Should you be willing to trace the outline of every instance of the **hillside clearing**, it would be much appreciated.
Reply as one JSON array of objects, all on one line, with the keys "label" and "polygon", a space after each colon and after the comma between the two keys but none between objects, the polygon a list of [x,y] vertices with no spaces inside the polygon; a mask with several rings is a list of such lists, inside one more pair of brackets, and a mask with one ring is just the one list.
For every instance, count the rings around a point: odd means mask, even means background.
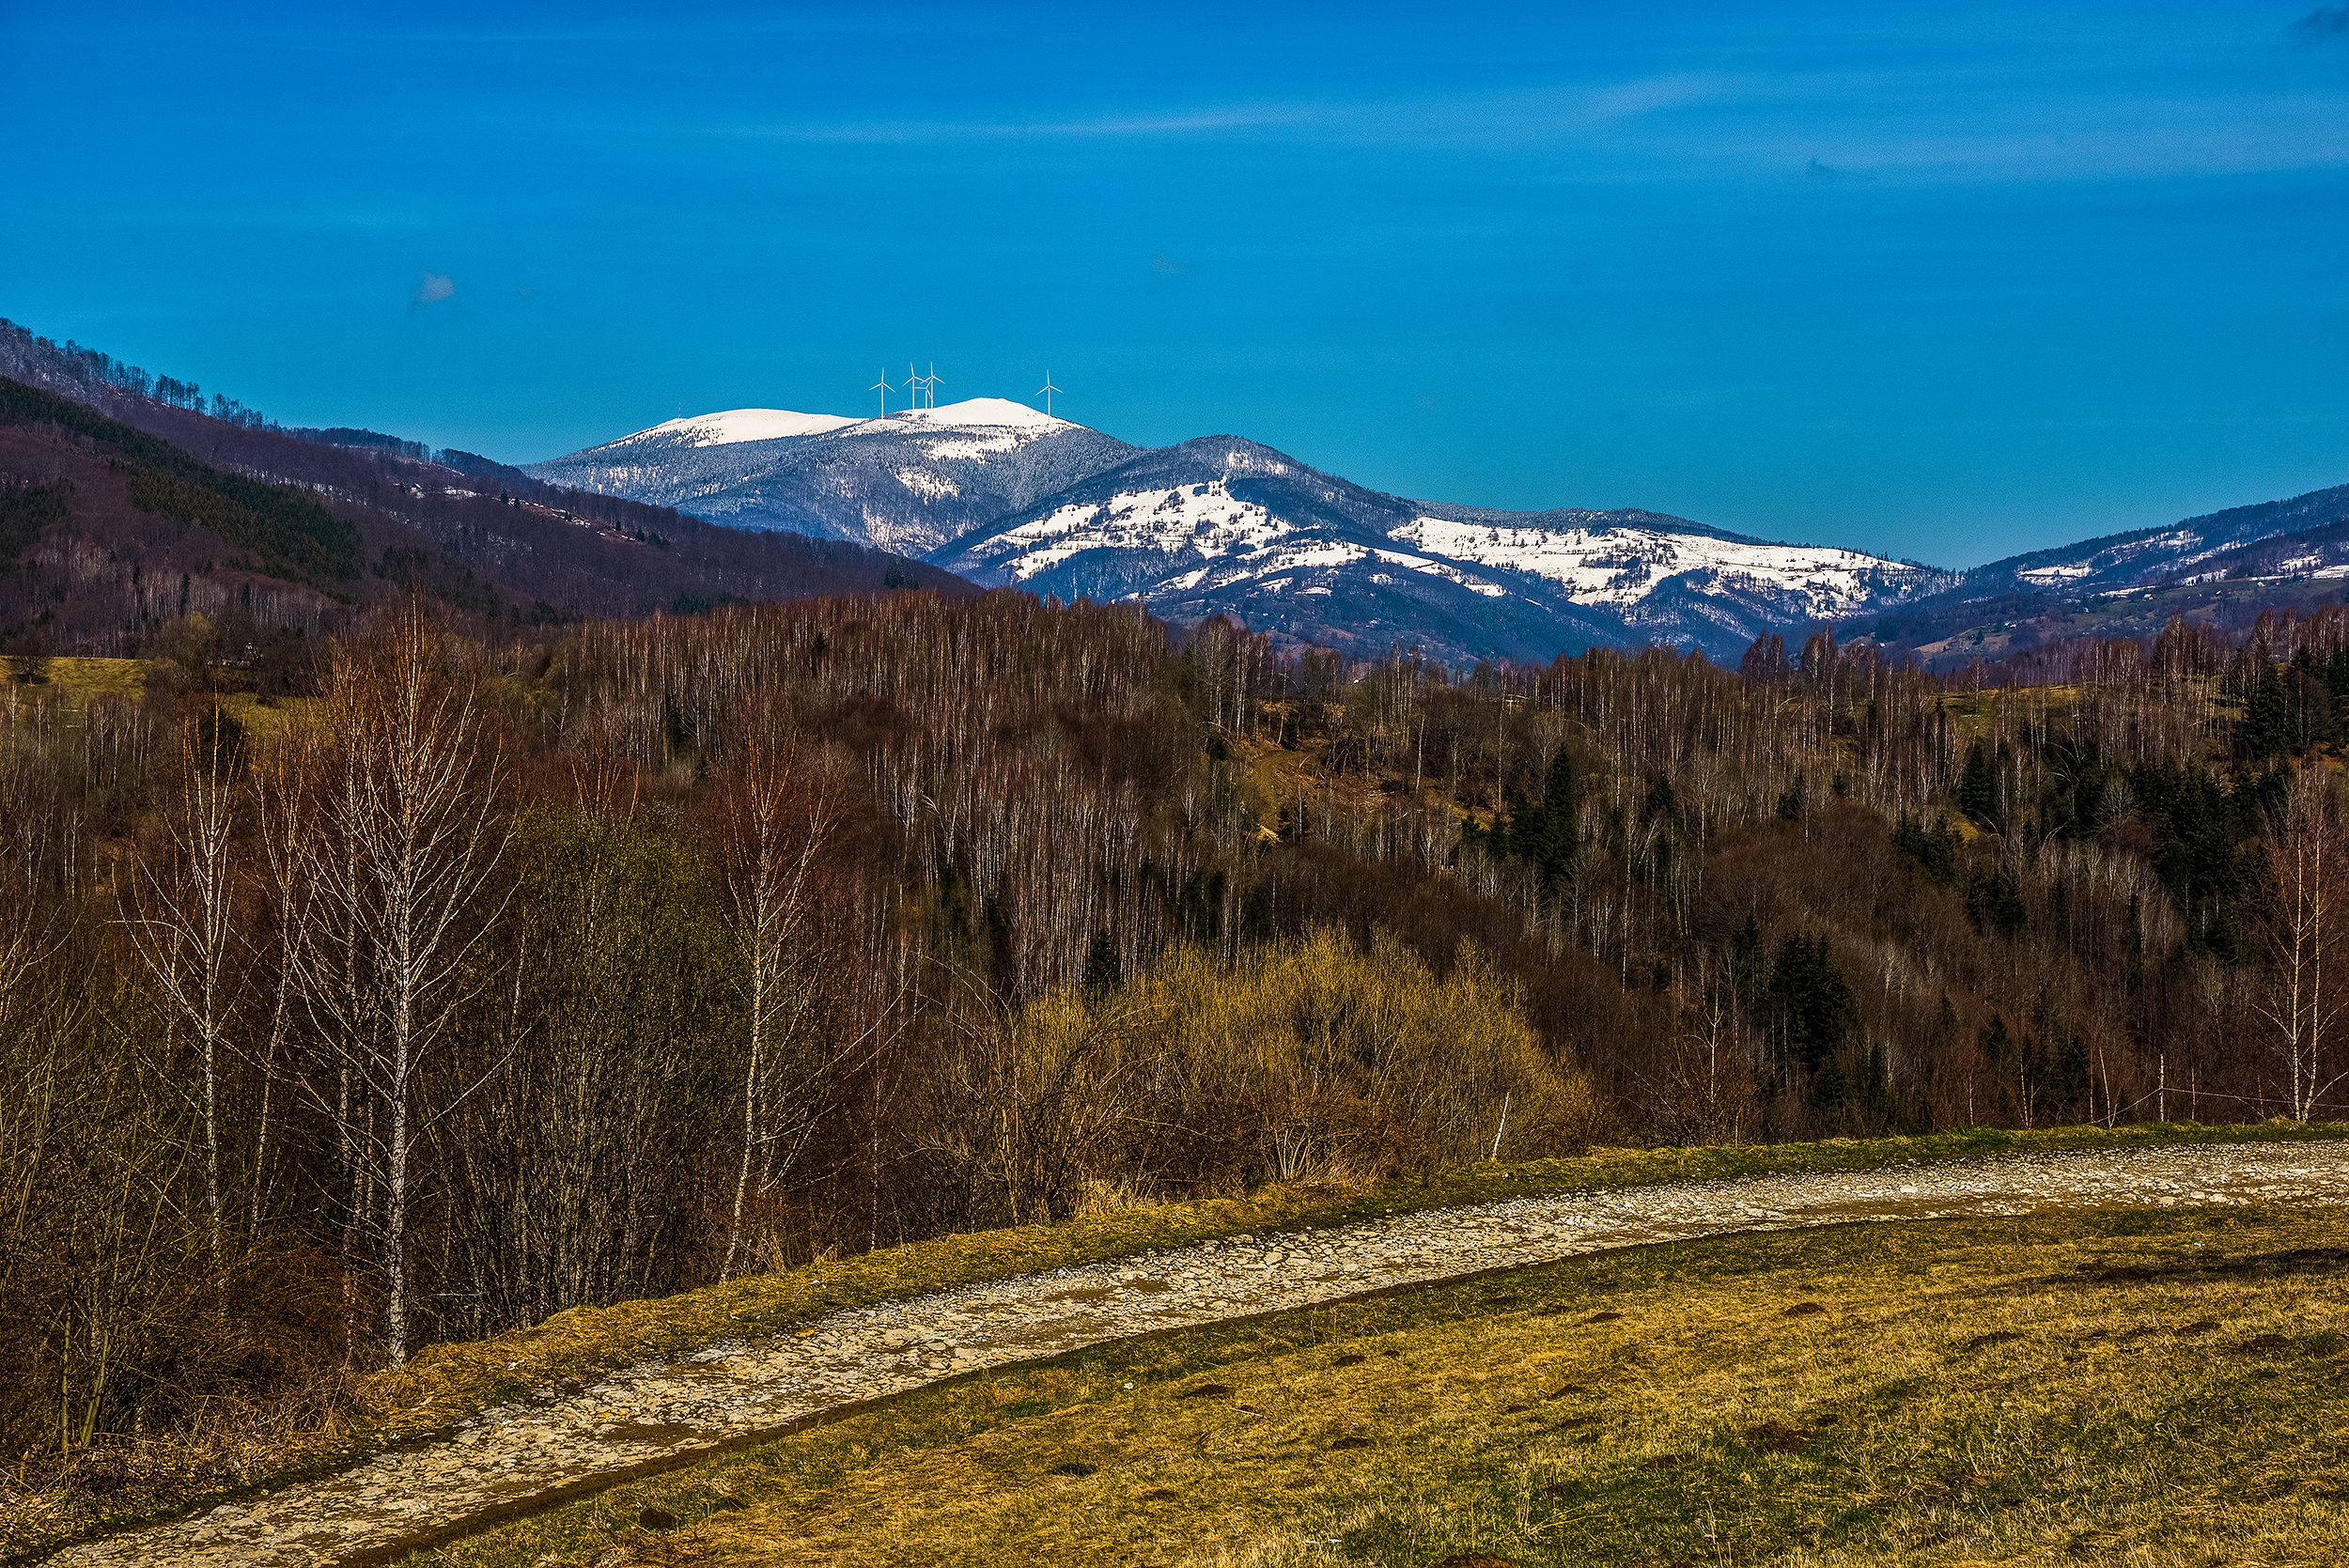
[{"label": "hillside clearing", "polygon": [[[1048,1363],[1083,1347],[1150,1342],[1203,1327],[1299,1312],[1576,1257],[1747,1231],[2074,1212],[2126,1205],[2316,1205],[2349,1200],[2349,1171],[2337,1141],[2093,1140],[2068,1152],[2043,1148],[1988,1160],[1923,1160],[1921,1145],[1868,1144],[1790,1152],[1879,1157],[1857,1169],[1524,1193],[1529,1169],[1493,1168],[1497,1202],[1416,1213],[1374,1210],[1352,1224],[1316,1230],[1303,1224],[922,1295],[884,1292],[862,1306],[817,1294],[823,1313],[785,1334],[754,1331],[745,1313],[710,1325],[692,1348],[637,1356],[627,1369],[518,1388],[494,1410],[310,1485],[257,1487],[202,1519],[66,1551],[71,1563],[373,1563],[398,1547],[457,1538],[499,1520],[649,1473],[706,1463],[716,1452],[770,1440],[935,1388],[951,1375]],[[443,1352],[455,1368],[513,1374],[536,1332]],[[574,1352],[580,1331],[640,1331],[665,1304],[641,1303],[623,1312],[568,1313]],[[823,1282],[784,1275],[762,1282],[809,1293]]]},{"label": "hillside clearing", "polygon": [[1583,1258],[1517,1274],[1106,1346],[1031,1368],[961,1380],[839,1421],[404,1560],[412,1568],[703,1563],[1460,1563],[2131,1561],[2330,1562],[2349,1525],[2349,1467],[2334,1440],[2349,1387],[2349,1210],[2180,1210],[1911,1223],[1722,1238]]}]

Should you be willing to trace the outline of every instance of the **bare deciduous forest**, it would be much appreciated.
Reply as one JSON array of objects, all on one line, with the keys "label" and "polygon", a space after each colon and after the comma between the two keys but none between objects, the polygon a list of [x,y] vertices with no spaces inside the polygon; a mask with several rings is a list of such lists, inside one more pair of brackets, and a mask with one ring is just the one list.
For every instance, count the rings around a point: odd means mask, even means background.
[{"label": "bare deciduous forest", "polygon": [[1134,609],[904,592],[474,637],[410,611],[365,622],[264,706],[223,701],[204,639],[159,637],[144,691],[70,705],[31,662],[0,696],[0,1414],[10,1453],[54,1467],[119,1439],[324,1416],[353,1374],[585,1305],[660,1295],[826,1253],[1277,1181],[1317,1183],[1610,1142],[1793,1139],[1994,1126],[2341,1115],[2338,717],[2349,693],[2349,616],[2265,617],[2239,645],[2179,623],[2155,643],[2082,645],[2028,688],[1982,668],[1945,681],[1815,636],[1793,659],[1771,639],[1733,671],[1657,649],[1454,674],[1404,656],[1353,667],[1210,622],[1176,638]]}]

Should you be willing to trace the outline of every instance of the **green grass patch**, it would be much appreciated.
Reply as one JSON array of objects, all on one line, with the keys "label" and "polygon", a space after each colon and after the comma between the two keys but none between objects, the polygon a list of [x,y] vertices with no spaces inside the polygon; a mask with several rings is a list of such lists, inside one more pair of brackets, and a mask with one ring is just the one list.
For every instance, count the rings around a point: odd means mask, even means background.
[{"label": "green grass patch", "polygon": [[428,1346],[401,1372],[379,1374],[363,1384],[362,1397],[395,1434],[435,1429],[537,1387],[593,1379],[641,1360],[669,1358],[724,1339],[783,1331],[836,1310],[1235,1236],[1332,1228],[1397,1214],[1539,1196],[1757,1176],[1877,1170],[2029,1154],[2214,1142],[2276,1141],[2349,1138],[2349,1126],[2275,1124],[2225,1127],[2173,1124],[2016,1132],[1974,1128],[1918,1138],[1593,1152],[1579,1157],[1458,1167],[1341,1193],[1270,1187],[1246,1197],[1155,1205],[1049,1224],[942,1237],[650,1300],[569,1311],[489,1342]]},{"label": "green grass patch", "polygon": [[77,723],[91,700],[102,695],[139,696],[145,691],[146,663],[138,660],[66,657],[32,658],[0,656],[0,675],[15,686],[19,702],[31,705],[52,704],[58,707],[69,722]]},{"label": "green grass patch", "polygon": [[615,1568],[624,1563],[898,1564],[1046,1562],[1487,1564],[2335,1561],[2349,1532],[2349,1457],[2337,1441],[2349,1382],[2349,1211],[2170,1210],[1842,1226],[1628,1250],[1453,1285],[1102,1346],[1025,1369],[981,1374],[402,1560],[411,1568]]},{"label": "green grass patch", "polygon": [[399,1443],[443,1433],[477,1412],[537,1391],[585,1384],[641,1360],[666,1360],[721,1340],[784,1332],[833,1311],[1037,1272],[1196,1245],[1205,1240],[1328,1228],[1400,1214],[1504,1200],[1752,1176],[1880,1170],[2030,1154],[2186,1144],[2315,1141],[2349,1138],[2349,1126],[2274,1124],[2220,1127],[2170,1124],[2014,1132],[1973,1128],[1919,1138],[1687,1148],[1598,1149],[1579,1157],[1454,1168],[1342,1192],[1268,1188],[1242,1197],[1169,1203],[1016,1229],[942,1237],[645,1301],[575,1309],[489,1341],[426,1346],[406,1368],[361,1379],[349,1419],[329,1430],[272,1434],[265,1445],[241,1445],[233,1474],[213,1466],[191,1466],[182,1483],[97,1518],[42,1494],[12,1498],[0,1534],[11,1549],[43,1551],[68,1541],[215,1505],[359,1460]]}]

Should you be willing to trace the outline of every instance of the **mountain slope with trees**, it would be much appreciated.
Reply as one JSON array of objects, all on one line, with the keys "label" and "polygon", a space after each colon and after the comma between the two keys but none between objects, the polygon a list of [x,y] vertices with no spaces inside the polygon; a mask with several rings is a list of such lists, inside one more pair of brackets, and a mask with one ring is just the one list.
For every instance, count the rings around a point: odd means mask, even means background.
[{"label": "mountain slope with trees", "polygon": [[[2264,613],[2237,635],[2179,618],[2147,638],[2073,642],[1938,675],[1828,635],[1755,637],[1735,668],[1658,647],[1457,667],[1382,647],[1372,658],[1245,629],[1216,614],[1176,629],[1135,606],[893,584],[868,552],[688,527],[636,504],[523,488],[492,463],[347,430],[299,435],[119,386],[116,366],[73,398],[10,381],[0,428],[2,587],[23,649],[0,690],[0,1184],[19,1196],[0,1238],[0,1424],[20,1464],[95,1506],[140,1454],[189,1455],[226,1433],[331,1424],[359,1373],[595,1305],[661,1295],[821,1254],[1285,1181],[1335,1188],[1608,1141],[1738,1142],[1992,1126],[2342,1116],[2341,823],[2349,611]],[[858,591],[648,616],[726,582],[786,586],[785,566],[834,561]],[[1392,512],[1346,490],[1321,497],[1326,541],[1365,542]],[[1319,476],[1287,472],[1216,504],[1310,508]],[[521,608],[510,582],[616,612]],[[48,660],[56,644],[139,661]]]},{"label": "mountain slope with trees", "polygon": [[12,1447],[58,1474],[112,1462],[104,1433],[171,1433],[333,1398],[340,1370],[833,1250],[1283,1180],[1328,1184],[1610,1141],[1719,1141],[2000,1126],[2340,1116],[2349,1052],[2316,1001],[2340,987],[2338,770],[2349,615],[2276,616],[2239,646],[2179,625],[2155,644],[2083,647],[2062,688],[1943,681],[1817,636],[1794,658],[1762,641],[1738,672],[1655,649],[1474,671],[1296,653],[1211,619],[1179,641],[1132,607],[1054,607],[1003,591],[972,601],[900,592],[482,637],[401,611],[336,639],[319,695],[264,710],[151,664],[144,690],[61,702],[56,686],[9,682],[0,744],[0,1177],[28,1199],[9,1221],[0,1372]]},{"label": "mountain slope with trees", "polygon": [[662,508],[552,487],[487,459],[355,429],[286,431],[224,397],[204,405],[197,388],[0,324],[0,649],[109,655],[138,650],[166,623],[200,613],[216,631],[220,657],[348,624],[352,608],[417,593],[451,612],[509,625],[558,625],[592,613],[694,613],[719,603],[916,586],[970,591],[937,567],[850,544],[714,527]]}]

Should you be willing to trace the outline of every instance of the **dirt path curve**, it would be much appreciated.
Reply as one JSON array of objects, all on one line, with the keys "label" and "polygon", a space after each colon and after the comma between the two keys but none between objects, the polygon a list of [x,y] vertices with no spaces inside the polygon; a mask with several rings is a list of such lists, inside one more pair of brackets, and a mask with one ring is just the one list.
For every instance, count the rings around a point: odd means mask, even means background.
[{"label": "dirt path curve", "polygon": [[961,1373],[1019,1362],[1119,1338],[1323,1303],[1371,1291],[1612,1249],[1754,1230],[2123,1205],[2349,1202],[2349,1142],[2186,1146],[2031,1157],[1871,1172],[1760,1178],[1507,1201],[1261,1240],[1245,1237],[834,1312],[790,1335],[714,1344],[677,1362],[634,1365],[583,1391],[490,1410],[451,1437],[392,1453],[336,1475],[179,1523],[65,1549],[51,1560],[78,1568],[136,1563],[148,1568],[353,1568],[647,1471],[671,1467],[842,1407],[902,1392]]}]

